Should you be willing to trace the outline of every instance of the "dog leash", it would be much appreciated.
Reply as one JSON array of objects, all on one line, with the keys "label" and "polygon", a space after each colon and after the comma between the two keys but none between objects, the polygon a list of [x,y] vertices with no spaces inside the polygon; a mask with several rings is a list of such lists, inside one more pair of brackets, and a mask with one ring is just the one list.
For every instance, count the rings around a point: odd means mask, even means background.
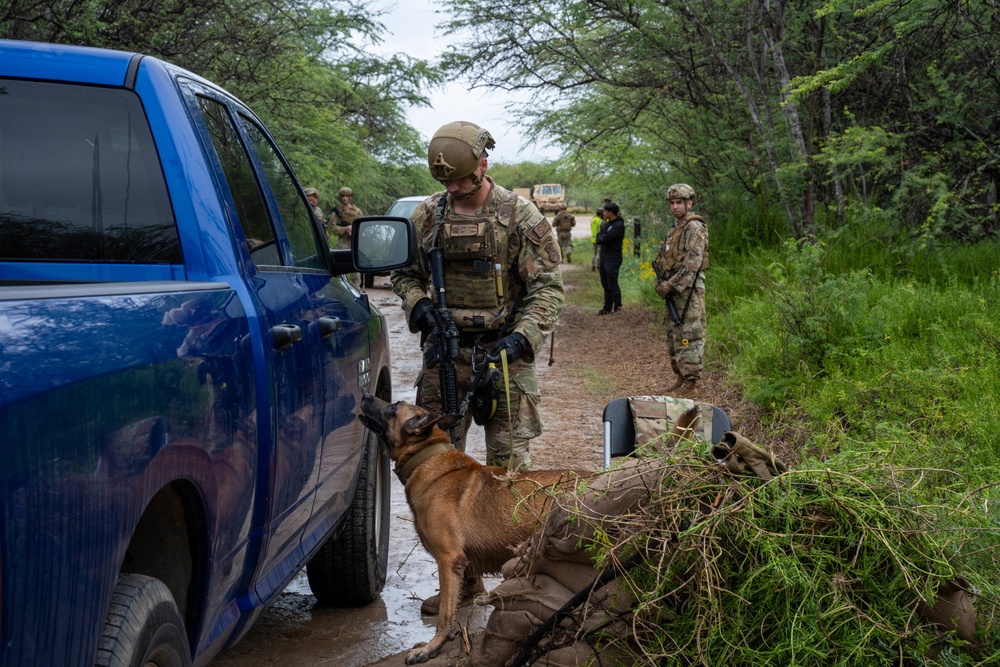
[{"label": "dog leash", "polygon": [[509,447],[508,458],[508,465],[507,467],[509,472],[513,470],[514,455],[513,448],[513,423],[510,406],[510,387],[508,362],[506,348],[504,348],[500,353],[507,409],[508,431],[508,443]]}]

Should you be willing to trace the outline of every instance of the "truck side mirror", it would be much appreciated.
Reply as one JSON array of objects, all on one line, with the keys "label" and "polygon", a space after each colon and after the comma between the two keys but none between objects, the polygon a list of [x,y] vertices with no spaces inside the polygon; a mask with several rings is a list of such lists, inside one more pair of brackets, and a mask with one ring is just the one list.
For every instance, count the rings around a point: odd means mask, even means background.
[{"label": "truck side mirror", "polygon": [[364,273],[386,272],[407,266],[416,258],[416,235],[414,226],[410,218],[390,216],[364,216],[353,221],[351,251],[331,249],[330,253],[332,270],[336,275],[357,271]]}]

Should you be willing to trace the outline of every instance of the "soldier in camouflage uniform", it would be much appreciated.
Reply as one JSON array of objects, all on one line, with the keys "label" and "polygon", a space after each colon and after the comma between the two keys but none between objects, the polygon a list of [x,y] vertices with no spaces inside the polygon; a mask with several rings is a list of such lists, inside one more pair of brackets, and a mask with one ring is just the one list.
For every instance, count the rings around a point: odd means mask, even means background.
[{"label": "soldier in camouflage uniform", "polygon": [[[339,206],[334,207],[327,224],[327,235],[331,247],[342,249],[351,249],[352,223],[355,219],[364,215],[362,211],[352,203],[353,191],[348,187],[342,187],[338,192]],[[356,287],[360,287],[360,278],[358,273],[350,273],[347,277],[350,283]]]},{"label": "soldier in camouflage uniform", "polygon": [[319,194],[316,188],[309,187],[304,189],[304,192],[316,218],[325,228],[326,222],[326,218],[324,213],[318,205],[319,198]]},{"label": "soldier in camouflage uniform", "polygon": [[[430,172],[447,189],[420,203],[411,215],[423,247],[417,263],[391,273],[392,290],[401,298],[411,331],[421,332],[424,350],[431,346],[436,327],[433,316],[432,287],[427,253],[433,246],[443,247],[446,301],[460,334],[460,358],[455,360],[459,403],[470,387],[473,360],[478,369],[485,354],[506,350],[509,363],[510,405],[501,391],[495,416],[485,423],[487,464],[516,469],[530,469],[529,441],[542,431],[539,407],[540,394],[534,366],[536,352],[543,347],[544,334],[551,329],[563,310],[564,292],[559,267],[561,256],[551,224],[530,201],[499,186],[486,174],[488,150],[496,145],[489,132],[472,123],[461,121],[444,124],[430,141],[428,152]],[[417,378],[417,405],[441,412],[442,408],[439,368],[427,369],[426,364]],[[471,417],[467,412],[454,445],[463,451]],[[503,338],[498,336],[506,321],[512,322]]]},{"label": "soldier in camouflage uniform", "polygon": [[557,232],[557,236],[563,259],[568,263],[572,263],[572,249],[573,251],[571,231],[576,224],[575,217],[569,214],[567,210],[567,205],[564,203],[560,205],[560,210],[555,216],[552,223]]},{"label": "soldier in camouflage uniform", "polygon": [[[688,184],[676,184],[667,189],[667,198],[671,212],[675,220],[655,260],[657,278],[656,291],[667,303],[667,339],[671,362],[677,381],[667,391],[694,398],[702,374],[706,327],[705,292],[705,272],[709,266],[708,233],[704,218],[690,211],[695,201],[695,191]],[[680,322],[676,323],[671,311],[671,305]]]}]

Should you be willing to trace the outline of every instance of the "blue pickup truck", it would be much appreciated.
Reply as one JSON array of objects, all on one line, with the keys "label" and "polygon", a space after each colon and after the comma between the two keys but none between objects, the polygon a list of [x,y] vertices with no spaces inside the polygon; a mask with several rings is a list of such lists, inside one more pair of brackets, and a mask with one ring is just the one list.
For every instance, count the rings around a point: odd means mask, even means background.
[{"label": "blue pickup truck", "polygon": [[321,604],[362,605],[378,597],[385,580],[389,521],[388,458],[353,413],[363,391],[389,399],[392,391],[386,327],[382,315],[342,277],[348,272],[388,270],[411,262],[416,242],[408,219],[371,218],[355,221],[353,249],[331,251],[296,178],[259,118],[235,97],[195,74],[142,54],[0,40],[0,666],[202,665],[239,638],[303,567]]}]

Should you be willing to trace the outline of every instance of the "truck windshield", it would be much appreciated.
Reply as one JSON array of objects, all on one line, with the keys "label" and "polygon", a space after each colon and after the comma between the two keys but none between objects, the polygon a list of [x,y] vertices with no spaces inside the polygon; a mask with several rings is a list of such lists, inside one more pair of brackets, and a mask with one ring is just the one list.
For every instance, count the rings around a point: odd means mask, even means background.
[{"label": "truck windshield", "polygon": [[53,83],[0,79],[0,260],[50,260],[149,263],[180,263],[181,257],[179,239],[160,164],[139,98],[127,90]]}]

